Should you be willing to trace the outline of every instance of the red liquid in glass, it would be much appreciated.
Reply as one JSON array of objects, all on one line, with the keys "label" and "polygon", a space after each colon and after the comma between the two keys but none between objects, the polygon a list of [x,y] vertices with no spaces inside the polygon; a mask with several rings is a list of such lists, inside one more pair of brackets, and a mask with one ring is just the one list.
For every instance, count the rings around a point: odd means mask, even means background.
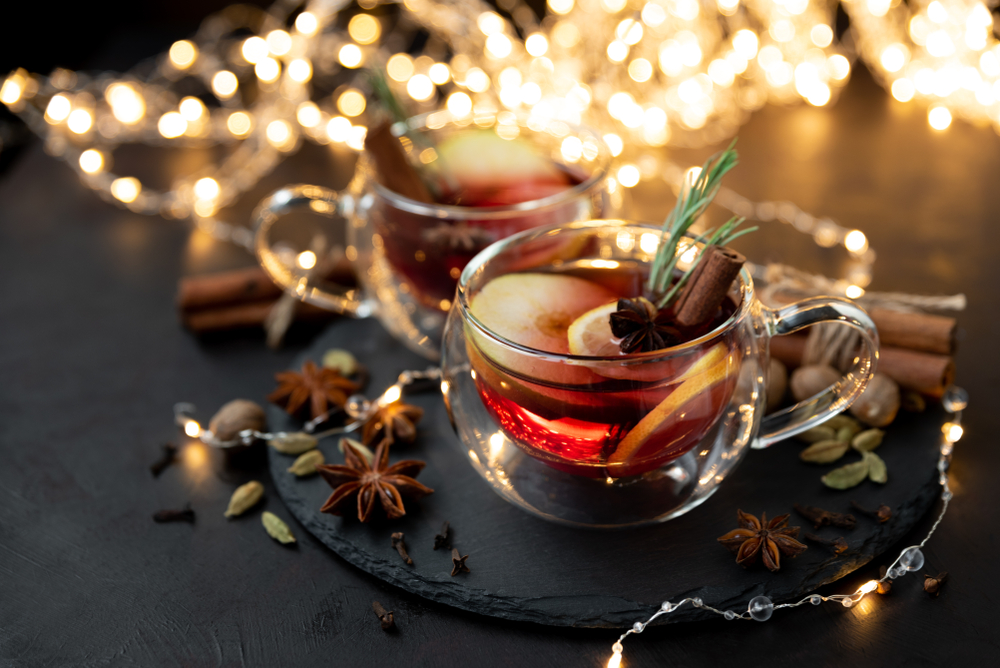
[{"label": "red liquid in glass", "polygon": [[[468,348],[481,401],[505,434],[530,455],[558,469],[579,475],[597,478],[637,475],[657,468],[681,456],[695,447],[715,424],[725,408],[736,385],[735,360],[723,380],[710,385],[680,406],[661,422],[625,465],[608,468],[610,458],[632,429],[681,385],[683,372],[704,353],[721,344],[730,352],[735,346],[732,333],[724,333],[701,345],[697,353],[680,360],[675,359],[644,365],[643,378],[607,378],[595,373],[589,382],[561,383],[539,378],[530,378],[499,365],[481,352],[470,342]],[[611,270],[585,276],[625,296],[634,296],[637,292],[622,287],[640,285],[644,277]],[[713,330],[730,318],[737,306],[727,299],[714,318],[696,331],[687,332],[686,340],[693,340]]]}]

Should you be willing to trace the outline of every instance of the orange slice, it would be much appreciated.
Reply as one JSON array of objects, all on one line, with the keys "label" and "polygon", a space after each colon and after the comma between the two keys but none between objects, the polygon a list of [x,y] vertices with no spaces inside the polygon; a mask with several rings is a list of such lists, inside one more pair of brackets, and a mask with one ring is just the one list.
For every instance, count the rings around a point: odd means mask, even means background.
[{"label": "orange slice", "polygon": [[597,356],[613,356],[619,354],[619,345],[613,341],[613,336],[610,325],[610,316],[617,311],[617,300],[589,310],[571,323],[567,331],[569,352],[574,355]]},{"label": "orange slice", "polygon": [[717,344],[694,363],[678,379],[680,383],[673,392],[651,411],[629,432],[609,458],[607,464],[608,475],[612,477],[620,477],[627,474],[633,457],[638,454],[651,436],[679,409],[686,403],[704,392],[714,385],[727,379],[732,368],[725,344]]}]

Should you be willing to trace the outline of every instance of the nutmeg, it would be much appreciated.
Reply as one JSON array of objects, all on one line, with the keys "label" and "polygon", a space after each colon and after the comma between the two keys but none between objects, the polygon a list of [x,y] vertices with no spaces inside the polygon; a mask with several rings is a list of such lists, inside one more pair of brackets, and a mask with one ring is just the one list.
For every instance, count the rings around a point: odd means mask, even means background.
[{"label": "nutmeg", "polygon": [[227,403],[214,415],[209,424],[209,429],[217,440],[224,441],[230,441],[236,439],[241,431],[249,429],[263,432],[267,430],[265,411],[257,403],[243,399],[237,399]]},{"label": "nutmeg", "polygon": [[788,385],[788,374],[787,367],[779,360],[771,358],[769,364],[766,390],[766,412],[771,413],[781,407]]},{"label": "nutmeg", "polygon": [[789,384],[793,395],[796,401],[803,401],[823,391],[840,380],[841,374],[831,367],[826,365],[811,365],[799,367],[791,375]]},{"label": "nutmeg", "polygon": [[897,383],[883,373],[875,373],[864,392],[850,408],[850,412],[861,421],[872,427],[885,427],[893,421],[901,405],[900,389]]}]

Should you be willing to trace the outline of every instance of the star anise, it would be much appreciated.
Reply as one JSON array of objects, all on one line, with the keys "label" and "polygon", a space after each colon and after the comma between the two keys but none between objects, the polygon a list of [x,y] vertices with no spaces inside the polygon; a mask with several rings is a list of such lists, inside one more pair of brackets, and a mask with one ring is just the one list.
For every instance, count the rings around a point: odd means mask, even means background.
[{"label": "star anise", "polygon": [[612,334],[622,340],[619,345],[622,353],[628,354],[637,351],[646,352],[660,349],[675,345],[681,341],[680,333],[672,324],[672,316],[668,310],[659,311],[647,298],[639,297],[634,299],[619,299],[617,311],[611,314],[610,319]]},{"label": "star anise", "polygon": [[296,415],[308,400],[312,418],[317,418],[327,413],[330,408],[338,409],[344,406],[349,396],[361,389],[358,384],[344,377],[335,369],[318,366],[311,361],[306,361],[300,372],[288,371],[278,373],[274,376],[280,385],[268,396],[268,400],[284,407],[289,414]]},{"label": "star anise", "polygon": [[765,512],[760,519],[739,509],[737,515],[740,528],[733,530],[716,540],[737,554],[737,563],[745,566],[755,562],[759,554],[763,554],[764,565],[771,571],[778,571],[780,567],[780,555],[784,554],[793,557],[809,548],[796,540],[800,527],[786,527],[790,515],[786,514],[768,520]]},{"label": "star anise", "polygon": [[423,408],[397,401],[378,408],[364,425],[362,433],[362,440],[364,444],[369,445],[380,435],[391,444],[398,439],[407,442],[412,442],[416,436],[416,423],[423,417]]},{"label": "star anise", "polygon": [[487,246],[494,241],[492,236],[485,228],[469,226],[466,222],[458,222],[453,224],[443,223],[435,227],[422,231],[422,237],[430,243],[441,246],[449,250],[462,250],[470,252]]},{"label": "star anise", "polygon": [[365,522],[369,519],[377,497],[389,519],[396,519],[406,514],[402,499],[403,494],[417,499],[435,491],[413,479],[425,466],[425,462],[414,460],[403,460],[389,467],[388,460],[390,444],[385,439],[378,445],[372,466],[344,439],[342,443],[345,456],[346,465],[321,465],[316,468],[334,491],[319,511],[335,515],[342,515],[346,505],[353,497],[357,496],[357,514],[360,521]]}]

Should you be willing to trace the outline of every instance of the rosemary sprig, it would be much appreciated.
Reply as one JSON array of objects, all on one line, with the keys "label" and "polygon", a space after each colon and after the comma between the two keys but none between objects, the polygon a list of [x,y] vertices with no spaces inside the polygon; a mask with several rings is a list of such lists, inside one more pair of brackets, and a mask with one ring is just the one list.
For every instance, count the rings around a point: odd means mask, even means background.
[{"label": "rosemary sprig", "polygon": [[[735,138],[726,150],[711,156],[704,164],[694,183],[690,188],[682,189],[675,206],[664,222],[660,245],[654,258],[646,287],[648,292],[657,297],[656,306],[661,309],[666,307],[675,299],[701,260],[701,254],[683,276],[670,288],[670,281],[682,254],[678,252],[678,246],[690,228],[713,201],[721,186],[721,180],[738,162],[738,155],[734,148],[737,140]],[[756,227],[736,231],[744,218],[732,218],[715,231],[711,230],[699,238],[706,245],[725,245],[742,235],[755,231]]]}]

